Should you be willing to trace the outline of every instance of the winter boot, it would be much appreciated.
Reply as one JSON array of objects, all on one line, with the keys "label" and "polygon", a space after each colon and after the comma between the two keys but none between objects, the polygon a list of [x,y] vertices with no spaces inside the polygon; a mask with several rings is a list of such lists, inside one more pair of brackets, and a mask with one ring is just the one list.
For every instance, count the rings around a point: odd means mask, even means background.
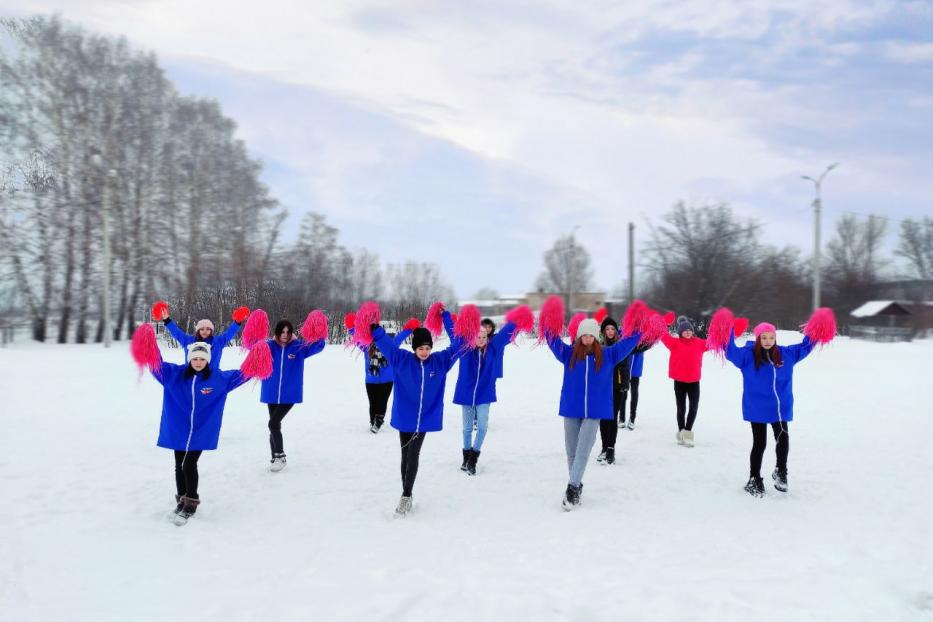
[{"label": "winter boot", "polygon": [[597,463],[604,464],[606,459],[607,451],[606,449],[603,449],[600,453],[596,459]]},{"label": "winter boot", "polygon": [[383,425],[384,423],[385,414],[379,414],[375,416],[375,420],[374,424],[375,428],[375,431],[377,434]]},{"label": "winter boot", "polygon": [[472,449],[463,449],[463,461],[460,469],[465,472],[467,471],[468,464],[472,453]]},{"label": "winter boot", "polygon": [[564,499],[562,502],[562,506],[565,511],[569,511],[576,508],[580,505],[580,494],[582,487],[575,486],[572,484],[568,484]]},{"label": "winter boot", "polygon": [[467,464],[467,474],[472,476],[476,474],[476,467],[478,458],[481,452],[472,449]]},{"label": "winter boot", "polygon": [[200,501],[199,499],[185,496],[181,496],[180,501],[183,505],[182,510],[174,517],[174,524],[177,526],[184,526],[195,513]]},{"label": "winter boot", "polygon": [[685,430],[678,430],[676,437],[679,445],[685,445],[684,436],[684,434]]},{"label": "winter boot", "polygon": [[274,454],[272,460],[271,459],[270,471],[275,472],[279,472],[285,468],[286,464],[286,455],[283,453],[277,453],[279,454]]},{"label": "winter boot", "polygon": [[605,464],[610,465],[615,464],[615,457],[614,448],[607,448],[605,455]]},{"label": "winter boot", "polygon": [[757,476],[750,476],[744,490],[754,497],[763,497],[765,494],[765,488],[761,477]]},{"label": "winter boot", "polygon": [[182,510],[184,506],[181,495],[175,494],[176,507],[173,512],[173,516],[179,514]]},{"label": "winter boot", "polygon": [[682,436],[683,440],[683,444],[688,447],[694,447],[694,435],[693,431],[689,430],[683,430],[683,434]]},{"label": "winter boot", "polygon": [[782,492],[788,492],[787,472],[786,469],[776,468],[775,469],[772,474],[775,489]]},{"label": "winter boot", "polygon": [[412,500],[411,496],[406,496],[402,495],[395,511],[395,517],[404,517],[411,511],[412,507]]}]

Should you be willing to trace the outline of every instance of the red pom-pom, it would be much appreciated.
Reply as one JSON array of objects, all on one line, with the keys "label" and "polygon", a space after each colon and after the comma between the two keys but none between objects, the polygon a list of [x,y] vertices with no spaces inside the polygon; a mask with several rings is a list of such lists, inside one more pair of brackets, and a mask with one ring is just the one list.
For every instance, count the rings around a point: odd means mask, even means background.
[{"label": "red pom-pom", "polygon": [[717,356],[723,357],[728,343],[732,338],[732,332],[734,328],[735,318],[731,310],[723,306],[715,312],[712,317],[710,323],[707,338],[707,349],[713,351]]},{"label": "red pom-pom", "polygon": [[344,319],[344,325],[347,330],[354,328],[356,316],[356,314],[352,312],[345,314]]},{"label": "red pom-pom", "polygon": [[642,331],[653,312],[644,301],[637,299],[630,304],[625,313],[622,320],[622,334],[627,337],[632,335],[636,332],[644,332]]},{"label": "red pom-pom", "polygon": [[245,306],[241,306],[232,311],[232,318],[235,322],[240,323],[247,319],[250,313],[250,309]]},{"label": "red pom-pom", "polygon": [[476,348],[476,340],[480,331],[484,330],[481,326],[481,316],[477,307],[471,304],[467,304],[462,307],[454,323],[454,335],[463,339],[465,347]]},{"label": "red pom-pom", "polygon": [[815,310],[807,322],[803,327],[803,332],[812,342],[822,345],[826,344],[833,340],[837,332],[837,327],[834,313],[831,308],[826,307],[822,307]]},{"label": "red pom-pom", "polygon": [[381,320],[381,311],[377,303],[373,301],[365,301],[359,308],[356,314],[354,324],[354,333],[352,342],[360,346],[368,347],[372,343],[373,339],[370,330],[371,324],[379,324]]},{"label": "red pom-pom", "polygon": [[568,333],[572,342],[576,340],[579,325],[583,320],[587,318],[586,314],[581,312],[573,315],[570,320],[567,327]]},{"label": "red pom-pom", "polygon": [[131,354],[134,360],[140,369],[140,374],[146,366],[154,373],[159,373],[161,366],[161,356],[158,347],[153,327],[149,323],[144,323],[137,327],[133,334],[130,346]]},{"label": "red pom-pom", "polygon": [[734,335],[738,337],[744,334],[748,328],[749,322],[748,318],[740,317],[736,317],[733,325]]},{"label": "red pom-pom", "polygon": [[643,345],[653,345],[659,341],[665,334],[668,334],[668,329],[664,319],[658,312],[653,312],[648,317],[639,331],[642,335],[640,342]]},{"label": "red pom-pom", "polygon": [[553,295],[546,299],[542,306],[538,319],[538,327],[539,331],[538,340],[540,342],[549,341],[555,338],[560,339],[563,335],[565,310],[563,300],[560,296]]},{"label": "red pom-pom", "polygon": [[417,328],[421,325],[420,321],[416,318],[412,317],[407,320],[403,326],[403,330],[413,330]]},{"label": "red pom-pom", "polygon": [[256,343],[265,341],[269,332],[269,322],[268,317],[265,311],[261,309],[256,309],[250,315],[243,330],[242,339],[242,347],[249,349],[253,347]]},{"label": "red pom-pom", "polygon": [[508,312],[505,317],[506,323],[512,323],[516,326],[510,341],[514,343],[518,336],[522,333],[531,333],[534,327],[534,315],[530,308],[526,305],[520,305]]},{"label": "red pom-pom", "polygon": [[265,340],[261,340],[254,345],[250,350],[240,367],[241,374],[246,377],[252,379],[265,380],[271,376],[273,369],[272,357],[270,349]]},{"label": "red pom-pom", "polygon": [[441,333],[443,329],[443,323],[442,314],[444,310],[444,304],[441,302],[435,302],[430,307],[424,322],[424,327],[428,329],[432,336],[432,337],[437,338]]},{"label": "red pom-pom", "polygon": [[302,336],[307,346],[322,339],[326,339],[328,335],[328,322],[327,318],[323,312],[319,310],[313,310],[307,316],[305,321],[300,330]]},{"label": "red pom-pom", "polygon": [[666,326],[672,325],[676,321],[676,315],[674,311],[669,311],[662,316]]},{"label": "red pom-pom", "polygon": [[600,307],[594,314],[594,319],[601,325],[603,321],[608,315],[608,310],[604,307]]},{"label": "red pom-pom", "polygon": [[169,307],[168,303],[162,300],[159,300],[154,303],[151,311],[153,320],[158,321],[162,320],[163,313],[167,313],[169,311]]}]

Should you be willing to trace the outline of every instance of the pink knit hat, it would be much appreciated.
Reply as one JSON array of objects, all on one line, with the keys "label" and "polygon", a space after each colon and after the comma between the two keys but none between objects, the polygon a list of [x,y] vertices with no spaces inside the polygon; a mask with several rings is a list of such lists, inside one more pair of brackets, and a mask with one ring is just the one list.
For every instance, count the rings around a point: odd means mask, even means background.
[{"label": "pink knit hat", "polygon": [[766,322],[762,322],[755,326],[753,330],[756,339],[764,332],[769,332],[776,333],[776,328],[773,324]]},{"label": "pink knit hat", "polygon": [[214,330],[214,326],[212,322],[208,319],[202,319],[197,322],[195,329],[199,330],[203,328],[208,328],[212,331]]}]

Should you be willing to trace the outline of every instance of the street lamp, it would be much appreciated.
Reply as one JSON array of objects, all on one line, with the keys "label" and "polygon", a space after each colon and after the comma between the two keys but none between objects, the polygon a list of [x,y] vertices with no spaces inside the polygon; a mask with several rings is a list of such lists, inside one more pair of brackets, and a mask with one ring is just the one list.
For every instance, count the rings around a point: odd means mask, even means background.
[{"label": "street lamp", "polygon": [[569,268],[568,283],[568,300],[569,312],[572,316],[574,307],[574,290],[575,262],[575,233],[580,227],[579,225],[575,225],[572,229],[570,236],[570,255],[568,264]]},{"label": "street lamp", "polygon": [[820,306],[821,298],[821,270],[820,259],[821,261],[820,242],[821,184],[828,173],[838,166],[838,163],[831,163],[817,179],[809,176],[802,176],[801,178],[813,182],[815,187],[815,197],[812,203],[814,210],[814,246],[813,269],[813,306],[814,310]]}]

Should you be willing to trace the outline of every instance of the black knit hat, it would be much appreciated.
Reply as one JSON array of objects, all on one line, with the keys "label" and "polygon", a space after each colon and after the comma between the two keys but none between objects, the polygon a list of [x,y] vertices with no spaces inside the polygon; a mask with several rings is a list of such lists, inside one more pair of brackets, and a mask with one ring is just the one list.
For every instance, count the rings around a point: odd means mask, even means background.
[{"label": "black knit hat", "polygon": [[600,327],[600,332],[605,333],[606,326],[613,326],[618,333],[619,328],[618,324],[614,319],[607,315],[603,320]]},{"label": "black knit hat", "polygon": [[423,327],[418,327],[413,330],[411,335],[412,345],[412,349],[415,350],[421,346],[426,345],[433,347],[433,341],[432,336],[429,330]]}]

